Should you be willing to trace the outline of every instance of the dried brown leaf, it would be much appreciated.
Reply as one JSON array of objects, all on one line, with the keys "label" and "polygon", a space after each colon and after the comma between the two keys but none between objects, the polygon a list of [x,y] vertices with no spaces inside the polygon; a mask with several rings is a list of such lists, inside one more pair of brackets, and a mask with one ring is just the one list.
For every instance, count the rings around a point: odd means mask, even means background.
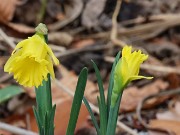
[{"label": "dried brown leaf", "polygon": [[[140,89],[136,87],[131,87],[125,90],[123,94],[121,102],[120,111],[126,112],[127,111],[131,111],[135,110],[138,104],[144,97],[154,94],[158,93],[163,90],[164,90],[168,87],[168,83],[164,81],[159,79],[160,80],[156,80],[156,81],[141,88]],[[163,102],[168,97],[163,97],[159,98],[154,98],[150,100],[147,101],[144,106],[145,108],[149,108],[153,106]]]},{"label": "dried brown leaf", "polygon": [[0,22],[4,23],[8,22],[13,18],[16,7],[17,3],[18,5],[18,0],[1,0],[0,3],[0,15],[1,13],[0,18]]},{"label": "dried brown leaf", "polygon": [[164,130],[168,132],[172,132],[176,134],[174,135],[180,135],[180,127],[179,129],[180,125],[180,122],[179,121],[165,120],[151,120],[149,124],[150,127],[153,128]]}]

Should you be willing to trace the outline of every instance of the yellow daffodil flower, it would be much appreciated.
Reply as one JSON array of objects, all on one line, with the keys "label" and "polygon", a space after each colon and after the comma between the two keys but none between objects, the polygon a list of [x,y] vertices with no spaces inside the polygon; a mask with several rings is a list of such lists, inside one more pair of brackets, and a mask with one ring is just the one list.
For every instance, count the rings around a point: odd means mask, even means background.
[{"label": "yellow daffodil flower", "polygon": [[4,67],[4,71],[6,72],[13,73],[15,78],[19,84],[30,87],[34,86],[39,87],[37,86],[42,85],[42,81],[45,80],[47,80],[47,75],[49,72],[53,79],[55,77],[54,73],[52,59],[56,65],[59,64],[59,60],[55,57],[50,47],[45,43],[43,35],[42,37],[36,34],[35,35],[18,43]]},{"label": "yellow daffodil flower", "polygon": [[140,66],[146,59],[147,61],[148,55],[142,53],[141,50],[136,51],[132,52],[132,47],[130,46],[125,46],[122,51],[122,56],[121,58],[118,62],[115,68],[114,75],[114,84],[112,94],[112,99],[111,100],[113,105],[115,105],[115,103],[120,93],[128,84],[130,82],[134,80],[142,79],[143,78],[148,79],[152,79],[152,77],[150,77],[140,76],[139,73]]}]

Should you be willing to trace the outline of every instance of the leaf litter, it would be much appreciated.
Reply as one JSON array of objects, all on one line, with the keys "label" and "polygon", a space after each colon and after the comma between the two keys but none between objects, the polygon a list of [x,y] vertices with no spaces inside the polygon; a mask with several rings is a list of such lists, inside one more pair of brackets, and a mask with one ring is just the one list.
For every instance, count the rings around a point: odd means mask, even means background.
[{"label": "leaf litter", "polygon": [[[143,120],[148,124],[150,128],[144,127],[141,122],[137,119],[137,115],[135,111],[142,100],[148,96],[155,95],[159,93],[172,91],[179,88],[180,76],[179,72],[180,66],[180,55],[179,51],[180,47],[179,36],[179,15],[180,9],[178,0],[166,1],[154,0],[150,1],[130,0],[123,0],[120,11],[117,16],[117,39],[128,44],[132,44],[134,48],[139,48],[149,54],[149,61],[142,66],[142,74],[154,76],[154,81],[137,81],[130,85],[124,92],[121,104],[119,118],[124,124],[128,125],[131,129],[136,130],[140,133],[148,133],[154,135],[163,134],[160,130],[179,135],[179,94],[156,97],[148,100],[144,103],[141,111]],[[111,41],[112,20],[112,16],[116,5],[116,1],[102,0],[71,0],[63,1],[53,0],[48,2],[43,22],[47,24],[49,28],[49,40],[61,62],[61,67],[55,67],[57,80],[63,87],[59,88],[55,82],[52,84],[53,92],[53,102],[57,104],[57,109],[61,116],[57,115],[58,119],[56,125],[61,125],[61,121],[65,118],[68,119],[68,109],[71,105],[72,97],[63,90],[66,88],[72,92],[74,91],[77,80],[78,74],[83,66],[89,67],[89,77],[88,84],[86,88],[85,95],[90,102],[97,106],[96,101],[98,94],[95,76],[90,60],[93,59],[99,67],[104,82],[105,92],[107,94],[107,86],[112,63],[106,60],[109,56],[114,57],[121,47],[114,45]],[[1,28],[7,35],[9,39],[4,39],[0,34],[0,53],[1,57],[8,57],[12,49],[8,45],[8,40],[12,40],[15,43],[24,38],[33,34],[36,24],[41,5],[41,1],[32,0],[18,1],[20,0],[1,1],[0,8],[1,17],[0,15]],[[33,88],[23,88],[27,92],[12,98],[0,105],[1,120],[15,126],[15,125],[29,130],[36,131],[35,121],[32,112],[31,107],[35,102],[35,97]],[[79,135],[84,133],[89,134],[95,134],[90,121],[86,109],[82,108],[80,117],[82,121],[78,122],[77,133]],[[2,80],[0,86],[18,85],[11,77],[4,76],[3,69],[4,60],[0,58],[1,64],[0,72]],[[56,134],[65,133],[64,128],[56,128]],[[118,128],[117,132],[122,134],[129,131],[123,131]],[[10,131],[0,131],[0,133],[11,134]],[[150,130],[157,127],[157,131]],[[62,107],[65,112],[60,112]],[[12,102],[16,100],[18,103]],[[20,6],[19,2],[22,2]],[[173,105],[169,105],[173,102]],[[99,118],[97,113],[97,119]]]}]

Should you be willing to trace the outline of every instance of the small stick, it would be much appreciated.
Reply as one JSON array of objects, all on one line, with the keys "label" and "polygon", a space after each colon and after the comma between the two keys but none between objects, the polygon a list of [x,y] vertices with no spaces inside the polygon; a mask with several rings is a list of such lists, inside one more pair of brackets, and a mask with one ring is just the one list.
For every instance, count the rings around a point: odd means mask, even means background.
[{"label": "small stick", "polygon": [[11,74],[7,74],[3,75],[0,79],[0,83],[1,83],[11,78],[12,77],[14,76]]},{"label": "small stick", "polygon": [[0,122],[0,129],[8,131],[15,134],[22,135],[38,135],[38,134],[27,130],[23,129],[13,126],[10,125],[2,122]]},{"label": "small stick", "polygon": [[117,38],[118,30],[117,32],[118,28],[117,17],[120,10],[121,5],[122,1],[123,0],[117,0],[117,1],[114,13],[113,12],[112,23],[112,28],[110,38],[112,42],[116,45],[118,45],[122,47],[126,45],[125,43]]},{"label": "small stick", "polygon": [[81,52],[96,51],[108,49],[112,47],[113,46],[109,43],[110,44],[99,46],[94,46],[90,48],[85,48],[71,49],[67,50],[63,52],[61,52],[55,53],[55,56],[58,57],[68,56],[74,54],[81,53]]},{"label": "small stick", "polygon": [[1,28],[0,30],[0,34],[8,44],[10,47],[14,49],[16,45],[14,43],[6,34]]}]

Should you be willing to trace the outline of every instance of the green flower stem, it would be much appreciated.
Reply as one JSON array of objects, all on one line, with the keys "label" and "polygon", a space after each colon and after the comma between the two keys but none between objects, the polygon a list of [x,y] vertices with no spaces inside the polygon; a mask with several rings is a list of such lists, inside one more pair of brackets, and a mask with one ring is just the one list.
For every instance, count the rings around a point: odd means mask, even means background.
[{"label": "green flower stem", "polygon": [[116,106],[110,106],[110,110],[108,120],[107,130],[106,135],[115,135],[116,128],[118,116],[118,112],[119,112],[120,105],[122,94],[124,92],[121,92],[115,105]]},{"label": "green flower stem", "polygon": [[[54,135],[54,120],[55,110],[56,106],[52,104],[51,84],[51,82],[50,75],[48,72],[48,79],[47,81],[43,80],[42,85],[37,88],[35,86],[36,98],[37,108],[33,107],[34,113],[37,123],[39,130],[39,134],[42,135]],[[47,29],[45,25],[43,24],[39,24],[36,28],[36,34],[37,34],[43,37],[44,35],[44,39],[47,44],[48,42]]]}]

